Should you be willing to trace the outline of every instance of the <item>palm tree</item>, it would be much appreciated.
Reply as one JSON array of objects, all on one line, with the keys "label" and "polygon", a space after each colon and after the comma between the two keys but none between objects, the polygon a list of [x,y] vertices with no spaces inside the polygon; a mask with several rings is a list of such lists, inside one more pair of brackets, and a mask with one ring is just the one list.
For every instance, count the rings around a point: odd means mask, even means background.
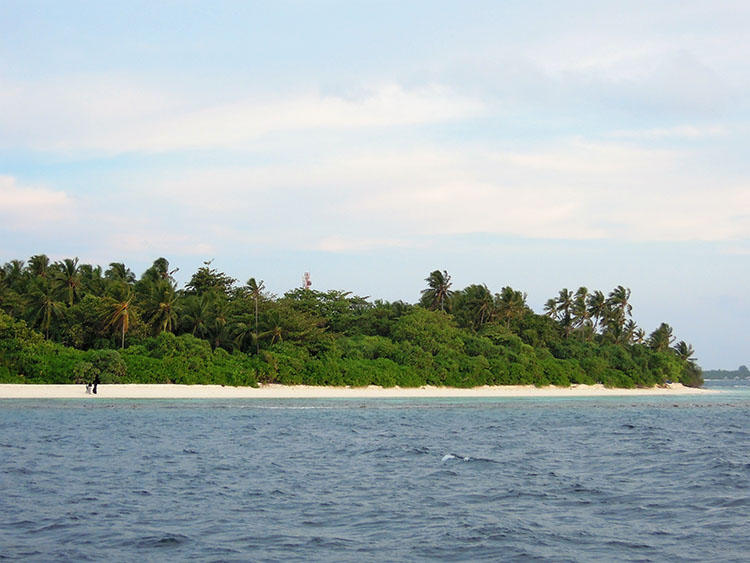
[{"label": "palm tree", "polygon": [[453,314],[458,324],[463,327],[478,331],[483,325],[491,320],[495,313],[493,296],[486,285],[472,284],[455,294],[453,301]]},{"label": "palm tree", "polygon": [[158,281],[151,286],[150,295],[146,306],[147,316],[154,332],[172,332],[177,322],[177,314],[176,309],[177,295],[174,284],[168,280],[163,279]]},{"label": "palm tree", "polygon": [[559,320],[565,332],[565,336],[568,337],[572,329],[572,319],[571,312],[573,305],[574,295],[566,288],[560,290],[557,300],[557,309]]},{"label": "palm tree", "polygon": [[638,328],[635,322],[630,318],[625,324],[623,328],[622,341],[624,343],[632,344],[635,343],[635,339]]},{"label": "palm tree", "polygon": [[607,316],[607,304],[605,296],[600,290],[597,290],[592,293],[590,293],[587,299],[587,306],[589,315],[594,321],[594,330],[596,331],[600,325],[601,321]]},{"label": "palm tree", "polygon": [[580,328],[589,322],[590,316],[587,305],[587,301],[589,294],[587,288],[582,286],[575,293],[571,309],[574,325]]},{"label": "palm tree", "polygon": [[104,273],[104,277],[113,281],[120,281],[129,284],[135,283],[136,277],[132,271],[126,267],[124,263],[113,262],[109,264],[109,268]]},{"label": "palm tree", "polygon": [[646,336],[645,332],[642,328],[638,327],[634,332],[632,338],[633,343],[636,344],[643,344],[645,340]]},{"label": "palm tree", "polygon": [[187,330],[192,336],[205,337],[209,331],[209,325],[211,321],[211,309],[213,305],[214,298],[212,293],[206,293],[202,295],[192,295],[185,298],[180,311],[180,320],[181,330]]},{"label": "palm tree", "polygon": [[114,304],[113,309],[107,320],[106,328],[113,326],[119,323],[121,332],[121,349],[124,348],[125,335],[129,328],[133,317],[133,310],[131,306],[134,296],[130,290],[128,292],[127,298]]},{"label": "palm tree", "polygon": [[557,305],[557,301],[555,298],[551,298],[546,301],[544,306],[545,316],[546,316],[552,319],[556,319],[558,312]]},{"label": "palm tree", "polygon": [[254,337],[256,344],[256,355],[259,354],[258,323],[259,313],[259,301],[265,288],[264,281],[256,282],[255,278],[250,278],[247,283],[247,286],[255,302],[255,326]]},{"label": "palm tree", "polygon": [[675,339],[673,336],[673,328],[666,323],[661,323],[659,327],[651,333],[648,339],[648,346],[654,350],[663,352],[669,349]]},{"label": "palm tree", "polygon": [[58,271],[56,278],[59,285],[60,289],[67,293],[68,305],[72,307],[75,297],[79,295],[81,282],[80,275],[80,269],[78,265],[78,257],[74,259],[65,258],[63,262],[57,262],[55,265]]},{"label": "palm tree", "polygon": [[631,293],[630,289],[619,285],[608,296],[607,302],[612,314],[611,321],[618,325],[619,332],[622,333],[626,322],[632,311],[632,307],[629,303]]},{"label": "palm tree", "polygon": [[495,310],[499,318],[504,319],[506,328],[510,326],[510,321],[523,315],[526,308],[526,294],[519,291],[513,290],[511,287],[507,286],[502,288],[501,292],[495,296]]},{"label": "palm tree", "polygon": [[105,280],[102,275],[102,270],[101,266],[94,266],[87,264],[82,264],[79,269],[81,284],[84,293],[90,293],[99,296],[103,295],[105,291]]},{"label": "palm tree", "polygon": [[33,326],[39,326],[44,332],[45,338],[49,339],[49,331],[52,318],[60,318],[63,314],[64,304],[55,299],[55,289],[51,283],[45,278],[38,278],[29,296],[32,304],[32,308],[30,314],[30,319]]},{"label": "palm tree", "polygon": [[270,329],[260,334],[261,337],[271,336],[271,345],[278,341],[283,341],[283,336],[285,331],[282,325],[283,323],[281,316],[278,311],[271,311],[269,314],[265,315],[266,323],[269,328]]},{"label": "palm tree", "polygon": [[696,359],[693,356],[694,352],[695,352],[692,346],[684,341],[679,341],[673,348],[680,359],[687,362],[691,363],[695,363]]},{"label": "palm tree", "polygon": [[228,302],[224,294],[214,291],[212,294],[210,311],[212,318],[208,326],[211,342],[214,349],[220,346],[223,346],[231,340],[230,330],[228,324],[229,320],[228,307]]},{"label": "palm tree", "polygon": [[5,283],[8,287],[17,291],[20,293],[21,285],[24,281],[24,261],[14,259],[7,263],[3,266]]},{"label": "palm tree", "polygon": [[32,276],[46,278],[48,277],[51,264],[49,257],[44,254],[38,254],[40,255],[35,255],[30,258],[27,267],[27,271],[29,271]]},{"label": "palm tree", "polygon": [[234,348],[241,351],[243,350],[245,341],[249,335],[252,339],[256,337],[251,324],[242,320],[236,320],[232,323],[231,330]]},{"label": "palm tree", "polygon": [[439,307],[441,311],[445,311],[445,302],[451,297],[453,293],[450,289],[451,285],[451,278],[445,270],[442,272],[435,270],[424,280],[428,283],[428,287],[420,292],[422,296],[421,301],[422,305],[429,309],[435,309]]}]

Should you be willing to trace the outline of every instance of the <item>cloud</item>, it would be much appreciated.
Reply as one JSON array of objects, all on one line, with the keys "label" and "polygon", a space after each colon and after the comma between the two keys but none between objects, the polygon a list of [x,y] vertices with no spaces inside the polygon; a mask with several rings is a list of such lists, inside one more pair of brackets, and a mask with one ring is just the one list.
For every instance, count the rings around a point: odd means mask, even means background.
[{"label": "cloud", "polygon": [[52,223],[57,223],[70,220],[74,209],[73,201],[66,192],[40,187],[19,185],[14,177],[8,176],[0,176],[0,217],[5,226],[15,230],[32,231],[45,229]]},{"label": "cloud", "polygon": [[184,99],[181,95],[124,82],[122,78],[109,80],[105,76],[99,81],[92,79],[60,83],[26,83],[4,84],[6,90],[0,96],[0,133],[0,146],[69,152],[82,151],[99,151],[109,154],[128,152],[156,152],[198,149],[226,149],[253,148],[264,137],[273,134],[333,130],[351,130],[437,123],[481,115],[485,108],[480,101],[460,96],[440,85],[424,85],[410,90],[392,82],[371,88],[357,97],[311,93],[269,97],[247,97],[237,93],[234,101],[222,102]]},{"label": "cloud", "polygon": [[608,135],[613,138],[637,140],[653,140],[672,139],[697,140],[701,139],[723,137],[730,134],[730,130],[727,126],[719,125],[698,126],[692,125],[682,125],[664,128],[655,128],[627,130],[615,130]]},{"label": "cloud", "polygon": [[279,163],[242,167],[187,170],[156,182],[139,182],[159,209],[171,207],[189,224],[222,224],[253,237],[268,236],[277,247],[316,248],[335,251],[424,245],[425,237],[482,233],[542,239],[594,239],[682,241],[731,241],[750,236],[750,193],[742,179],[717,183],[715,174],[691,150],[649,149],[628,143],[586,141],[573,138],[552,145],[525,150],[494,150],[469,146],[421,148],[408,151],[342,149],[329,158],[295,162],[294,155]]},{"label": "cloud", "polygon": [[378,249],[399,248],[413,248],[421,245],[412,240],[402,239],[367,237],[363,238],[335,236],[328,236],[316,242],[313,246],[314,249],[329,252],[339,253],[360,252]]}]

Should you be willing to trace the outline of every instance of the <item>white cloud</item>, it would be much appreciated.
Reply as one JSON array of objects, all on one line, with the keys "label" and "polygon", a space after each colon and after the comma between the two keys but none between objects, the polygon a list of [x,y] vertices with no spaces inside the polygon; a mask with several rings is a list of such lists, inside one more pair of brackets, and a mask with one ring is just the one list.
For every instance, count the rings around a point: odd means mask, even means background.
[{"label": "white cloud", "polygon": [[613,131],[608,135],[614,138],[637,140],[649,140],[674,139],[697,140],[701,139],[722,137],[727,135],[731,132],[728,127],[721,125],[698,126],[690,125],[682,125],[664,128],[654,128],[627,130],[617,130]]},{"label": "white cloud", "polygon": [[375,249],[394,248],[413,248],[420,245],[412,240],[400,239],[369,237],[357,237],[327,236],[316,242],[313,246],[314,249],[329,252],[361,252]]},{"label": "white cloud", "polygon": [[27,231],[42,230],[51,224],[70,220],[74,207],[72,199],[64,192],[41,187],[19,185],[14,177],[8,176],[0,176],[0,217],[5,225],[15,229]]},{"label": "white cloud", "polygon": [[429,85],[409,90],[392,83],[379,86],[356,98],[321,94],[316,92],[269,98],[235,96],[234,102],[190,101],[176,94],[131,83],[125,84],[121,78],[111,79],[104,77],[99,82],[92,79],[59,83],[6,83],[4,93],[0,97],[0,146],[7,146],[60,151],[101,151],[114,154],[133,151],[153,152],[192,149],[234,149],[254,147],[265,135],[315,130],[350,130],[436,123],[480,115],[484,110],[483,104],[477,100],[460,96],[439,85]]},{"label": "white cloud", "polygon": [[144,187],[151,196],[182,210],[181,214],[212,223],[222,221],[255,237],[272,232],[277,244],[307,249],[307,241],[316,241],[316,248],[337,251],[422,244],[425,237],[483,232],[532,238],[648,240],[680,241],[691,240],[728,241],[750,236],[750,192],[741,181],[716,183],[713,170],[703,170],[703,163],[694,164],[695,153],[689,150],[648,149],[625,143],[593,143],[576,138],[547,147],[524,151],[503,151],[472,147],[420,149],[408,152],[341,150],[328,159],[229,169],[190,170]]}]

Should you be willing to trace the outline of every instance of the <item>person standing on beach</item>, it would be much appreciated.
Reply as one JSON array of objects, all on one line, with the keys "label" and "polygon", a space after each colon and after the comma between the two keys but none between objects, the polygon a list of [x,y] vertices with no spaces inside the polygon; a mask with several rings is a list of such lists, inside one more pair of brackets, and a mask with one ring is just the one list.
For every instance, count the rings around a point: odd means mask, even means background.
[{"label": "person standing on beach", "polygon": [[97,394],[97,387],[100,382],[100,377],[98,373],[97,373],[94,380],[93,387],[93,393],[96,394]]}]

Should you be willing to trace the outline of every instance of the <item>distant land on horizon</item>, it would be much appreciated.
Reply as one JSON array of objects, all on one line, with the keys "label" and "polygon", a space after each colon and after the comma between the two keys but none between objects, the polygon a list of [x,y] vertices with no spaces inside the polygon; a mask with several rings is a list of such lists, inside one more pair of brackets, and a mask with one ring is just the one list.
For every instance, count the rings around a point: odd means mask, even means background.
[{"label": "distant land on horizon", "polygon": [[745,365],[740,365],[737,370],[704,370],[703,375],[704,379],[720,379],[743,378],[750,378],[750,369]]}]

